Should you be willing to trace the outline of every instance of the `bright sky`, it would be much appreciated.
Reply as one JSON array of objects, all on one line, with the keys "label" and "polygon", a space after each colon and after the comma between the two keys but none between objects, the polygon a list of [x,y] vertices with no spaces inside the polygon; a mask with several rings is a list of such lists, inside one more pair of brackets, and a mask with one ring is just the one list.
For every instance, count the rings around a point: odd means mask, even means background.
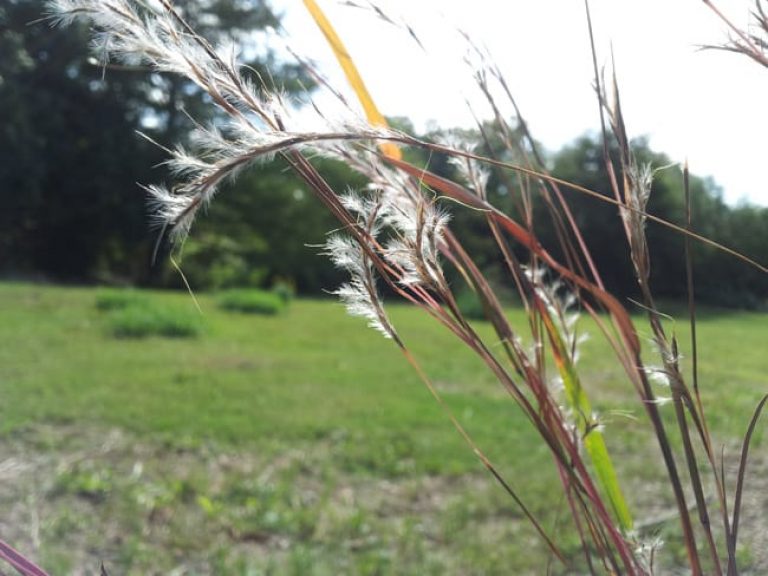
[{"label": "bright sky", "polygon": [[[368,11],[346,6],[340,0],[318,0],[354,58],[375,101],[385,115],[409,117],[420,130],[434,122],[443,127],[474,125],[464,99],[468,99],[481,115],[487,115],[463,59],[467,48],[454,31],[459,26],[470,34],[474,41],[487,47],[505,76],[535,137],[553,151],[589,130],[597,130],[599,120],[592,85],[593,75],[583,2],[579,0],[380,0],[389,15],[405,19],[415,30],[427,48],[426,54],[401,30],[380,21]],[[615,55],[625,118],[630,136],[649,135],[652,148],[668,153],[676,162],[688,158],[692,173],[712,176],[723,188],[725,200],[733,204],[743,199],[768,207],[768,182],[764,176],[766,153],[762,148],[768,138],[768,71],[739,55],[716,51],[699,51],[699,45],[720,43],[727,39],[727,29],[700,0],[591,0],[600,65],[610,65],[611,45]],[[297,51],[310,55],[337,88],[350,92],[327,44],[299,0],[272,0],[272,5],[284,15],[283,24]],[[719,0],[735,23],[747,27],[752,0]]]}]

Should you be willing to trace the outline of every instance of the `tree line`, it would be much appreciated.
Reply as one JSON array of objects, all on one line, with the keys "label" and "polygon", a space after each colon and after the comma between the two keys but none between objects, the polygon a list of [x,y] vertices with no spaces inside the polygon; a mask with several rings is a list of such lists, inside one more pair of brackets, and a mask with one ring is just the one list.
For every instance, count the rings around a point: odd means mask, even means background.
[{"label": "tree line", "polygon": [[[163,253],[152,259],[161,231],[151,229],[145,194],[137,184],[170,180],[162,165],[166,153],[150,141],[135,135],[138,130],[167,147],[186,140],[192,121],[216,122],[203,95],[191,85],[131,63],[110,64],[105,70],[89,53],[85,31],[76,27],[52,28],[44,20],[43,0],[9,0],[0,5],[0,195],[0,276],[76,282],[103,282],[159,286],[180,286],[180,278]],[[321,244],[334,222],[287,168],[278,161],[252,169],[224,189],[183,247],[181,267],[197,289],[288,282],[304,293],[318,293],[339,284],[338,274],[312,245]],[[297,99],[312,81],[299,67],[278,62],[272,53],[246,49],[258,40],[258,31],[279,21],[265,0],[219,0],[207,2],[176,2],[211,41],[231,39],[245,46],[250,71],[279,84]],[[768,209],[747,205],[727,206],[714,180],[692,177],[691,186],[694,230],[760,261],[768,244]],[[635,293],[635,285],[616,207],[565,189],[572,211],[609,289],[627,297]],[[757,308],[766,306],[768,278],[726,254],[695,242],[694,257],[698,300],[719,305]],[[606,195],[610,194],[599,137],[584,136],[545,159],[553,175]],[[648,232],[652,263],[652,282],[659,296],[679,299],[686,293],[683,239],[680,234],[651,223]],[[452,225],[497,283],[506,282],[499,256],[491,250],[478,214],[456,208]],[[684,193],[679,169],[670,168],[657,173],[648,212],[674,223],[685,222]],[[518,204],[510,179],[495,173],[491,178],[492,201],[514,213]],[[339,188],[364,186],[363,182],[343,165],[323,160],[328,183]],[[543,242],[557,253],[555,234],[540,200],[533,201],[534,225]],[[658,167],[669,165],[669,159],[641,140],[633,144],[639,161]],[[430,157],[430,169],[450,176],[451,168],[438,157]]]}]

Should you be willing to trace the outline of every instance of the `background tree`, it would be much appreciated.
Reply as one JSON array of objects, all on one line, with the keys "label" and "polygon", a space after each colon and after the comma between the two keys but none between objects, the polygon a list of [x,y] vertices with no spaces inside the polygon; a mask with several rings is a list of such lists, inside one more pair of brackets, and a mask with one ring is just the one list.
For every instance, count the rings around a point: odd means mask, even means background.
[{"label": "background tree", "polygon": [[[245,172],[234,184],[220,191],[206,216],[195,223],[195,233],[185,241],[181,266],[193,286],[197,288],[217,288],[248,285],[270,285],[276,282],[286,282],[302,293],[316,293],[337,286],[344,277],[319,254],[319,247],[326,242],[326,234],[336,226],[335,222],[303,182],[296,178],[282,162],[276,161],[269,165]],[[365,183],[341,162],[317,161],[326,180],[334,189],[343,190],[348,187],[361,188]]]},{"label": "background tree", "polygon": [[[767,211],[747,204],[733,210],[722,201],[722,192],[713,180],[692,176],[690,180],[691,207],[694,232],[758,259],[768,242],[768,229],[764,226]],[[628,246],[615,207],[572,191],[567,192],[574,214],[609,289],[621,295],[635,296],[637,291],[627,256]],[[693,241],[697,297],[700,301],[718,305],[748,307],[764,306],[768,295],[765,279],[731,256]],[[651,283],[658,296],[676,299],[684,298],[686,294],[684,240],[679,233],[649,221],[647,234],[651,261]],[[651,150],[645,139],[633,141],[632,147],[638,163],[662,169],[656,173],[648,206],[649,213],[675,224],[684,225],[686,218],[684,192],[681,172],[666,155]],[[602,158],[602,145],[597,138],[584,136],[557,153],[553,160],[553,174],[559,177],[582,185],[606,195],[610,194],[608,178]]]},{"label": "background tree", "polygon": [[[77,281],[105,281],[180,286],[180,278],[162,256],[153,267],[150,257],[158,234],[150,232],[144,192],[135,184],[163,181],[165,152],[132,133],[139,129],[166,146],[184,141],[192,125],[191,117],[204,124],[218,121],[200,90],[189,82],[149,71],[136,63],[110,63],[105,70],[87,51],[87,36],[81,28],[51,29],[44,20],[44,0],[5,0],[0,10],[0,273]],[[183,251],[183,267],[197,289],[272,283],[277,279],[293,283],[300,291],[316,293],[337,283],[335,271],[307,245],[320,244],[333,225],[311,195],[277,162],[248,172],[224,190]],[[176,4],[194,26],[215,44],[236,43],[249,74],[281,86],[296,98],[308,81],[296,65],[282,64],[265,46],[265,30],[278,24],[279,18],[264,0],[177,0]],[[768,211],[747,205],[729,208],[712,180],[691,178],[694,228],[703,235],[758,258],[768,243]],[[628,248],[614,207],[565,189],[577,221],[610,290],[631,297],[637,290],[626,256]],[[718,304],[757,307],[766,305],[768,281],[726,254],[695,244],[697,291],[703,301]],[[602,159],[602,145],[594,137],[583,137],[548,158],[555,175],[609,195],[609,187]],[[677,299],[685,295],[682,236],[651,223],[647,234],[652,256],[652,282],[659,295]],[[494,243],[487,235],[483,214],[456,209],[452,226],[459,230],[475,260],[502,286],[508,280]],[[672,168],[657,173],[648,210],[653,214],[676,223],[684,223],[684,203],[680,171]],[[517,177],[493,171],[487,189],[493,203],[523,221]],[[533,190],[536,232],[548,248],[557,254],[559,245],[537,190]],[[499,142],[485,141],[476,130],[458,132],[466,139],[480,143],[479,153],[519,163]],[[322,168],[335,189],[362,185],[345,167],[326,162]],[[409,159],[429,164],[429,169],[455,178],[455,169],[440,156],[406,149]],[[638,161],[664,167],[670,160],[641,141],[633,143]],[[395,119],[394,125],[413,133],[408,119]],[[425,137],[442,140],[446,135],[438,132]]]},{"label": "background tree", "polygon": [[[620,296],[634,298],[638,297],[638,288],[628,255],[629,248],[616,207],[565,187],[561,187],[608,290]],[[733,209],[724,203],[721,190],[712,179],[691,175],[690,180],[693,227],[695,232],[759,260],[768,242],[768,210],[745,204]],[[735,307],[765,308],[768,289],[766,280],[732,256],[694,241],[693,246],[697,299],[702,303]],[[652,150],[646,140],[641,138],[631,144],[638,165],[648,164],[656,170],[648,210],[652,215],[679,225],[686,225],[685,199],[681,170],[664,154]],[[660,297],[673,300],[685,299],[687,292],[683,240],[682,234],[649,221],[647,235],[651,259],[651,282]],[[603,158],[603,147],[598,137],[585,134],[546,159],[553,175],[608,196],[612,194]],[[458,233],[477,262],[495,283],[495,289],[503,293],[505,285],[511,282],[498,250],[487,232],[483,214],[469,210],[455,210],[451,225]],[[492,169],[487,189],[492,203],[525,223],[525,213],[521,208],[519,183],[516,177]],[[551,218],[538,190],[532,187],[534,214],[533,226],[540,240],[559,260],[564,260]],[[451,132],[468,142],[481,142],[476,152],[513,163],[522,163],[521,158],[504,149],[500,142],[484,141],[476,129]],[[458,177],[456,169],[439,155],[410,152],[410,161],[428,164],[430,170],[454,180]],[[426,137],[443,143],[446,132],[435,132]],[[619,153],[611,143],[613,154]]]},{"label": "background tree", "polygon": [[147,143],[126,136],[138,126],[138,111],[124,104],[138,94],[133,84],[116,79],[108,85],[101,79],[101,70],[88,63],[87,38],[81,29],[52,30],[45,24],[33,24],[42,16],[42,1],[18,0],[0,5],[0,108],[3,120],[0,124],[0,242],[0,264],[5,272],[27,273],[40,272],[60,278],[96,277],[106,270],[119,269],[132,276],[136,272],[130,262],[146,251],[141,239],[146,228],[143,198],[136,191],[135,182],[149,178],[148,168],[160,157]]},{"label": "background tree", "polygon": [[[266,32],[279,26],[279,19],[266,0],[175,0],[174,6],[198,33],[216,46],[231,46],[244,66],[242,73],[258,85],[263,81],[290,94],[296,95],[312,84],[299,65],[278,61],[274,53],[268,48]],[[176,75],[159,73],[141,65],[131,66],[110,66],[109,75],[118,74],[134,75],[140,87],[141,98],[132,104],[142,113],[145,129],[154,133],[164,142],[172,145],[183,142],[191,127],[190,117],[201,123],[212,120],[213,107],[198,86]]]},{"label": "background tree", "polygon": [[[152,267],[150,256],[155,238],[148,230],[145,194],[136,184],[163,180],[162,163],[165,153],[133,133],[139,129],[158,142],[171,145],[183,140],[195,121],[215,124],[203,94],[191,83],[152,72],[139,65],[107,63],[106,70],[89,54],[87,34],[78,26],[52,29],[45,20],[44,0],[12,0],[0,5],[0,110],[4,111],[0,132],[0,202],[0,272],[6,275],[33,275],[77,281],[176,282],[163,266]],[[242,267],[254,266],[253,256],[304,244],[296,236],[276,238],[277,228],[269,232],[257,229],[259,207],[265,197],[273,204],[282,200],[294,211],[299,206],[292,196],[296,183],[280,177],[280,168],[271,167],[235,185],[216,205],[229,215],[226,226],[195,241],[208,260],[243,260]],[[191,23],[212,42],[239,44],[248,71],[293,92],[308,83],[296,65],[280,65],[264,46],[260,32],[279,21],[264,0],[186,0],[177,3]],[[268,236],[273,246],[263,243]]]}]

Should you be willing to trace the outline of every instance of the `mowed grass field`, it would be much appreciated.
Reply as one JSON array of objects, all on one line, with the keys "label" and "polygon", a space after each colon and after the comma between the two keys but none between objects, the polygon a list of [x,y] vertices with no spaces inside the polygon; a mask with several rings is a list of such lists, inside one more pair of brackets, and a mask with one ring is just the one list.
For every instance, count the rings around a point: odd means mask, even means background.
[{"label": "mowed grass field", "polygon": [[[266,317],[221,311],[214,298],[199,294],[201,334],[191,338],[117,338],[110,333],[108,313],[96,309],[96,289],[0,283],[0,534],[57,574],[96,574],[102,560],[113,574],[533,574],[568,572],[554,563],[512,502],[489,478],[395,346],[331,301],[296,300],[281,314]],[[574,560],[580,557],[573,532],[559,520],[564,508],[551,460],[511,400],[477,359],[429,318],[401,304],[390,309],[396,325],[462,423]],[[659,457],[633,390],[595,330],[585,321],[582,329],[595,335],[584,346],[580,366],[585,387],[607,423],[606,436],[637,518],[648,534],[666,537],[668,563],[683,553],[675,539],[674,508],[659,471]],[[768,389],[768,315],[707,311],[699,322],[700,381],[713,435],[726,448],[726,466],[736,461],[738,444],[755,404]],[[188,294],[155,292],[143,294],[157,306],[198,314]],[[768,568],[758,535],[750,538],[748,513],[742,557],[754,569]],[[767,459],[762,427],[755,433],[753,476],[762,477]],[[687,323],[683,317],[675,326],[688,367]],[[746,486],[764,507],[763,485],[756,481]],[[522,312],[510,310],[513,325],[526,326]],[[646,352],[648,364],[657,364],[650,343]]]}]

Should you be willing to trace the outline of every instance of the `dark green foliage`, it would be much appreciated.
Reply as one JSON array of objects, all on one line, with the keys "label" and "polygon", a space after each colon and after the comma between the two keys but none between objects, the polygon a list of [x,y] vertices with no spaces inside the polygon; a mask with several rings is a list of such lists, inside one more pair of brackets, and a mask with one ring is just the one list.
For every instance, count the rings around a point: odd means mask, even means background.
[{"label": "dark green foliage", "polygon": [[485,320],[486,316],[481,302],[477,295],[473,291],[466,289],[456,295],[456,301],[460,311],[467,318],[473,320]]},{"label": "dark green foliage", "polygon": [[126,77],[115,77],[107,88],[100,69],[87,61],[87,36],[82,28],[52,29],[44,22],[37,22],[42,15],[42,1],[23,0],[0,5],[0,107],[3,119],[0,125],[0,198],[0,268],[5,273],[42,272],[50,276],[78,279],[116,274],[134,276],[136,262],[146,258],[144,196],[134,183],[150,178],[149,167],[158,162],[161,155],[150,145],[130,136],[138,124],[138,113],[129,109],[124,102],[136,96],[136,86]]},{"label": "dark green foliage", "polygon": [[[255,287],[268,286],[277,280],[288,281],[299,293],[313,293],[336,287],[343,278],[325,258],[319,256],[317,247],[325,242],[327,232],[336,226],[330,214],[282,162],[276,162],[256,167],[242,174],[236,182],[222,189],[206,214],[198,219],[191,235],[184,247],[181,267],[194,289],[216,289],[243,286]],[[364,185],[362,179],[341,163],[322,161],[320,167],[328,183],[337,190]]]},{"label": "dark green foliage", "polygon": [[[257,230],[246,229],[242,235],[237,235],[237,226],[226,227],[219,223],[218,227],[215,223],[210,226],[201,226],[184,243],[183,259],[180,265],[187,279],[196,290],[211,289],[215,290],[240,286],[259,286],[263,283],[267,271],[259,261],[267,250],[266,243]],[[170,274],[176,274],[171,269]]]},{"label": "dark green foliage", "polygon": [[[691,184],[693,232],[761,260],[768,244],[768,210],[750,206],[730,208],[723,202],[720,190],[712,180],[692,176]],[[590,249],[609,291],[629,298],[637,295],[637,286],[629,257],[629,249],[617,208],[566,188],[565,192],[577,223]],[[696,295],[698,301],[719,306],[756,308],[765,305],[768,294],[768,283],[764,275],[725,253],[693,240],[694,273],[696,278]],[[646,225],[651,264],[651,286],[658,297],[684,300],[686,293],[683,236],[652,221]],[[596,138],[583,137],[554,156],[553,175],[607,195],[611,195],[602,155],[602,146]],[[650,214],[680,226],[685,226],[685,206],[681,169],[675,165],[656,172],[647,210]],[[672,161],[665,155],[652,151],[645,140],[634,141],[632,146],[638,164],[649,163],[655,168],[668,167]],[[559,250],[543,209],[539,207],[537,221],[542,239],[556,254]]]},{"label": "dark green foliage", "polygon": [[[18,0],[0,5],[0,108],[3,112],[0,133],[0,276],[37,276],[80,281],[110,281],[183,287],[183,282],[162,249],[153,267],[151,255],[158,233],[149,231],[145,194],[135,183],[163,182],[165,176],[159,167],[166,154],[135,134],[138,128],[166,146],[185,140],[190,124],[184,110],[202,122],[213,120],[211,109],[197,88],[178,78],[117,66],[103,70],[89,58],[86,31],[77,27],[52,29],[41,19],[43,0]],[[278,278],[287,280],[299,293],[314,293],[337,286],[343,278],[312,246],[322,244],[335,223],[305,186],[278,162],[252,168],[221,191],[208,214],[200,218],[183,250],[181,266],[195,290],[269,286]],[[278,22],[263,0],[194,2],[176,2],[202,34],[215,42],[233,39],[246,45],[243,54],[256,71],[270,69],[275,81],[294,94],[303,78],[297,67],[274,62],[273,56],[253,49],[261,30]],[[713,181],[692,177],[693,230],[761,261],[768,241],[768,210],[746,205],[732,208],[724,204]],[[635,296],[636,286],[627,256],[628,248],[615,207],[564,189],[608,288],[623,296]],[[696,292],[701,301],[722,305],[763,308],[768,297],[768,279],[727,255],[694,242]],[[681,235],[649,223],[648,234],[652,263],[651,284],[660,297],[681,299],[686,294]],[[599,141],[585,136],[551,157],[554,174],[605,194],[610,194]],[[452,226],[474,258],[500,289],[513,286],[481,212],[455,209]],[[673,168],[658,173],[648,210],[655,215],[678,224],[685,222],[680,170]],[[524,223],[516,176],[494,170],[487,187],[490,201]],[[559,244],[538,190],[534,189],[534,225],[543,243],[560,258]],[[344,165],[322,161],[321,172],[335,191],[364,184]],[[406,149],[410,161],[421,160],[435,172],[456,176],[444,157]],[[633,143],[638,160],[664,166],[670,160],[641,141]],[[513,163],[521,162],[490,137],[477,151]],[[394,123],[413,131],[404,119]],[[465,135],[479,141],[469,130]]]},{"label": "dark green foliage", "polygon": [[[701,299],[727,307],[764,310],[768,307],[768,277],[745,266],[729,255],[718,252],[709,247],[697,246],[694,252],[694,259],[697,288],[697,294]],[[746,204],[732,209],[723,211],[714,206],[706,214],[694,215],[694,228],[705,234],[711,234],[713,238],[742,252],[746,255],[764,263],[768,241],[768,208],[757,208]]]},{"label": "dark green foliage", "polygon": [[[629,254],[629,247],[617,207],[561,185],[576,223],[588,246],[607,289],[620,297],[638,298],[638,288]],[[724,203],[720,190],[712,179],[691,176],[693,231],[760,261],[764,261],[765,248],[768,244],[768,209],[746,204],[733,208]],[[700,302],[720,306],[764,310],[768,301],[768,278],[732,256],[693,240],[693,249],[696,297]],[[487,225],[484,213],[448,206],[452,213],[451,228],[492,283],[496,293],[508,299],[515,291],[514,281]],[[667,300],[684,300],[687,294],[682,234],[650,221],[646,230],[651,260],[651,285],[656,295]],[[685,205],[681,170],[665,154],[654,152],[642,137],[631,144],[638,165],[650,164],[656,171],[648,209],[650,214],[679,226],[685,226]],[[552,155],[548,167],[553,175],[613,198],[604,163],[602,142],[596,136],[585,135]],[[519,181],[513,172],[493,169],[488,182],[487,194],[490,201],[523,225],[529,226],[521,196]],[[542,244],[562,262],[566,262],[552,219],[539,188],[531,184],[533,215],[530,223]],[[475,152],[513,164],[525,164],[524,158],[504,150],[500,142],[494,142],[492,131],[486,131],[487,140],[483,141],[474,131],[457,131],[467,142],[482,142]],[[410,150],[408,156],[411,162],[428,166],[429,170],[453,180],[460,178],[456,170],[442,155]],[[470,312],[474,304],[472,294],[461,294],[459,300]],[[524,263],[527,258],[526,252],[512,242],[509,247]],[[454,284],[462,282],[458,272],[448,269]],[[445,133],[439,132],[429,136],[440,141]],[[528,158],[533,156],[529,145],[524,145]],[[616,158],[619,152],[611,143],[611,153]],[[476,317],[483,318],[482,311],[478,307]],[[512,136],[522,142],[522,136]]]},{"label": "dark green foliage", "polygon": [[286,307],[286,302],[280,294],[273,292],[269,292],[257,290],[242,290],[230,290],[219,295],[218,300],[219,306],[224,309],[230,311],[254,314],[274,315],[282,311]]},{"label": "dark green foliage", "polygon": [[[113,280],[141,283],[181,284],[163,254],[153,268],[151,254],[158,233],[150,233],[146,195],[136,184],[163,181],[163,170],[158,168],[166,153],[135,134],[136,129],[146,132],[156,141],[171,146],[184,139],[192,125],[187,113],[203,123],[212,119],[210,104],[190,82],[136,68],[113,65],[104,70],[89,56],[87,31],[80,27],[52,28],[44,17],[44,0],[19,0],[0,4],[0,110],[4,110],[0,124],[0,192],[0,275],[31,275],[78,281]],[[176,1],[194,27],[214,42],[234,40],[245,46],[243,53],[251,69],[262,72],[269,66],[270,73],[262,76],[294,93],[301,82],[310,85],[296,66],[276,63],[270,54],[254,48],[260,30],[279,22],[265,0],[217,0],[209,2]],[[253,284],[261,280],[253,255],[274,248],[263,243],[260,229],[250,226],[248,232],[217,229],[212,239],[201,241],[204,261],[223,256],[214,284],[229,285],[248,279]],[[295,186],[283,178],[269,178],[265,184],[276,197],[288,199]],[[248,191],[256,206],[263,187]]]}]

